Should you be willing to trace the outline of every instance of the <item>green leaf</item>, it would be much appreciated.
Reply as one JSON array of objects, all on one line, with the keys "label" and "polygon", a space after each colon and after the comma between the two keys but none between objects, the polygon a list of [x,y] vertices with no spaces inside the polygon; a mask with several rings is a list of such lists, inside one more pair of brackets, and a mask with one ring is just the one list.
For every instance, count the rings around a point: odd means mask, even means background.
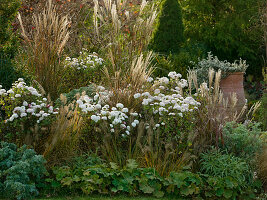
[{"label": "green leaf", "polygon": [[196,191],[196,187],[193,185],[194,186],[191,185],[187,187],[182,187],[181,190],[181,194],[186,196],[191,195]]},{"label": "green leaf", "polygon": [[135,160],[131,159],[127,160],[127,162],[126,167],[132,170],[132,169],[136,169],[138,166],[137,162]]},{"label": "green leaf", "polygon": [[79,182],[81,180],[76,174],[73,178],[74,183],[75,182]]},{"label": "green leaf", "polygon": [[65,185],[70,186],[71,185],[73,181],[71,177],[66,177],[62,179],[61,182],[64,186]]},{"label": "green leaf", "polygon": [[224,191],[224,189],[223,188],[219,188],[216,192],[216,195],[220,197],[223,195]]},{"label": "green leaf", "polygon": [[147,194],[152,194],[154,192],[154,188],[151,187],[147,185],[140,185],[140,190]]},{"label": "green leaf", "polygon": [[231,190],[224,190],[223,196],[227,199],[230,199],[232,197],[233,191]]},{"label": "green leaf", "polygon": [[153,197],[154,196],[158,198],[162,198],[164,196],[164,192],[162,191],[156,191],[153,193]]},{"label": "green leaf", "polygon": [[111,168],[115,170],[119,169],[118,165],[115,163],[114,162],[110,162],[110,164]]}]

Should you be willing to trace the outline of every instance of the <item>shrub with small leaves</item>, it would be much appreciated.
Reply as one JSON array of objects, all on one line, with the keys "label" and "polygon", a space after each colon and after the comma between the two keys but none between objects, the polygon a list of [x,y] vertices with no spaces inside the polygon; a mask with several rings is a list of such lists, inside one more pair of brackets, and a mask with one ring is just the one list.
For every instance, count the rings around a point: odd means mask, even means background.
[{"label": "shrub with small leaves", "polygon": [[246,125],[242,124],[232,123],[227,123],[223,129],[223,133],[225,137],[224,140],[224,145],[220,148],[227,150],[228,153],[231,153],[236,156],[245,159],[249,162],[251,163],[255,158],[256,154],[260,152],[262,149],[263,145],[263,141],[260,137],[261,135],[261,131],[259,127],[260,124],[255,124],[251,123]]},{"label": "shrub with small leaves", "polygon": [[248,186],[252,181],[252,172],[249,166],[243,159],[239,158],[227,153],[228,152],[223,152],[214,148],[209,151],[201,155],[200,167],[200,171],[205,174],[207,174],[211,176],[218,177],[222,178],[229,177],[233,178],[239,184],[244,187]]},{"label": "shrub with small leaves", "polygon": [[25,146],[18,148],[15,144],[2,142],[0,144],[0,196],[11,199],[30,199],[33,197],[38,195],[37,185],[45,174],[46,170],[44,166],[45,160],[42,155],[37,155],[33,149],[29,149]]},{"label": "shrub with small leaves", "polygon": [[204,82],[208,83],[208,74],[210,69],[214,69],[216,71],[222,70],[222,76],[223,78],[228,76],[230,74],[228,73],[237,72],[245,72],[248,66],[245,60],[240,59],[238,63],[238,61],[236,61],[233,63],[231,63],[225,60],[224,61],[220,61],[217,56],[213,56],[211,52],[209,52],[207,58],[205,58],[203,59],[198,61],[198,63],[192,63],[197,72],[199,83],[203,83]]}]

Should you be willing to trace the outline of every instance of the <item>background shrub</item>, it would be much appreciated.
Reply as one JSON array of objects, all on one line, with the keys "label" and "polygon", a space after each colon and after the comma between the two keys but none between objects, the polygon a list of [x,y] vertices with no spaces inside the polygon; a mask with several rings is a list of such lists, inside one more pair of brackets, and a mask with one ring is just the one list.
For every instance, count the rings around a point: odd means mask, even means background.
[{"label": "background shrub", "polygon": [[250,124],[246,125],[234,123],[227,123],[223,129],[224,139],[224,146],[221,147],[226,150],[227,150],[227,152],[232,154],[238,157],[246,159],[247,161],[252,163],[255,158],[257,153],[261,152],[263,146],[263,142],[261,138],[260,139],[261,133],[261,131],[259,127],[259,124]]},{"label": "background shrub", "polygon": [[182,15],[181,8],[180,4],[178,0],[164,0],[161,4],[160,10],[161,8],[160,15],[159,13],[157,24],[152,36],[149,46],[150,49],[156,52],[168,55],[170,53],[174,53],[172,54],[178,53],[184,41],[184,34],[183,36],[184,29],[182,19]]},{"label": "background shrub", "polygon": [[183,46],[178,53],[173,54],[171,53],[166,56],[161,54],[156,56],[155,61],[155,66],[156,68],[153,74],[155,76],[167,76],[169,72],[174,71],[181,74],[183,78],[187,77],[188,69],[194,67],[194,62],[197,62],[199,59],[204,58],[205,51],[206,51],[204,47],[200,44],[199,45],[193,44],[188,44],[184,46]]},{"label": "background shrub", "polygon": [[267,129],[267,108],[266,110],[267,104],[267,93],[266,89],[263,93],[263,95],[261,99],[260,98],[261,105],[259,109],[256,113],[255,120],[261,123],[261,125],[262,129],[266,131]]},{"label": "background shrub", "polygon": [[0,144],[0,193],[2,197],[6,198],[15,199],[13,198],[22,199],[30,199],[33,197],[38,195],[37,185],[46,172],[46,170],[44,166],[45,162],[44,158],[40,155],[37,155],[33,149],[29,149],[25,146],[18,148],[15,144],[2,142]]},{"label": "background shrub", "polygon": [[249,67],[246,73],[254,75],[255,78],[259,79],[263,78],[259,74],[261,73],[261,69],[263,65],[263,61],[262,57],[265,57],[265,52],[263,43],[263,27],[260,22],[260,15],[259,11],[264,1],[262,0],[249,0],[245,1],[239,0],[235,0],[221,1],[216,3],[212,0],[207,0],[203,1],[195,0],[186,1],[180,0],[183,10],[185,29],[185,37],[192,42],[200,42],[206,45],[208,51],[212,51],[220,60],[228,60],[229,62],[233,62],[237,59],[241,58],[247,60]]},{"label": "background shrub", "polygon": [[10,89],[12,87],[12,83],[13,83],[20,78],[25,78],[27,82],[30,82],[30,78],[26,73],[22,73],[24,72],[18,70],[11,59],[7,56],[1,55],[1,52],[0,54],[0,85],[2,85],[2,87],[6,89]]},{"label": "background shrub", "polygon": [[16,18],[17,12],[21,4],[21,0],[0,0],[0,56],[3,55],[13,58],[15,54],[18,43],[17,44],[17,39],[12,29],[12,24]]},{"label": "background shrub", "polygon": [[[265,145],[262,152],[258,155],[257,160],[257,164],[258,170],[257,170],[259,178],[262,180],[263,184],[265,187],[265,189],[267,189],[267,185],[266,187],[267,181],[267,146]],[[267,138],[267,133],[265,137]],[[264,140],[267,142],[267,139]]]}]

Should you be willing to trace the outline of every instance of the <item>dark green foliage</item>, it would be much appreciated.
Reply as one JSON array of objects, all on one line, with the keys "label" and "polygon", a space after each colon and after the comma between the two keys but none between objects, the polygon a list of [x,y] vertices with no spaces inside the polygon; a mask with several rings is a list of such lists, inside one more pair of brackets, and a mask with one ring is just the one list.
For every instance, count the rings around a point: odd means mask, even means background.
[{"label": "dark green foliage", "polygon": [[236,156],[245,159],[249,162],[252,162],[255,158],[256,154],[260,152],[261,151],[263,146],[263,142],[261,138],[260,139],[261,133],[261,131],[259,127],[259,124],[248,124],[247,126],[242,124],[231,123],[227,123],[223,129],[224,139],[224,146],[221,147],[226,150],[227,150],[228,153],[231,153]]},{"label": "dark green foliage", "polygon": [[199,195],[201,191],[200,188],[202,187],[203,183],[201,176],[188,171],[183,171],[185,172],[174,172],[170,173],[170,176],[165,180],[167,180],[165,184],[167,186],[166,191],[173,196],[183,197],[183,198],[187,197],[191,197],[198,196]]},{"label": "dark green foliage", "polygon": [[261,123],[261,125],[262,129],[266,131],[267,129],[267,108],[266,110],[267,106],[267,91],[265,91],[264,90],[263,95],[260,101],[261,101],[261,105],[258,111],[257,110],[256,120]]},{"label": "dark green foliage", "polygon": [[238,199],[243,200],[250,199],[254,199],[256,198],[255,191],[260,192],[262,184],[259,180],[254,181],[250,186],[246,186],[242,185],[239,181],[229,176],[225,177],[221,177],[213,176],[203,175],[203,180],[205,183],[205,189],[204,194],[203,196],[205,200],[207,199],[212,200],[216,199],[220,200],[231,199]]},{"label": "dark green foliage", "polygon": [[200,169],[202,173],[207,174],[211,176],[222,178],[230,177],[234,179],[241,186],[248,186],[252,181],[252,173],[248,164],[242,159],[234,156],[225,152],[223,152],[214,148],[207,152],[208,153],[203,153],[201,156]]},{"label": "dark green foliage", "polygon": [[13,33],[11,25],[14,20],[15,20],[17,13],[18,10],[21,4],[21,0],[0,0],[0,55],[3,54],[13,57],[16,50],[17,43],[15,35]]},{"label": "dark green foliage", "polygon": [[263,65],[264,50],[263,45],[263,31],[259,21],[260,18],[259,13],[259,6],[264,0],[229,0],[225,1],[207,0],[203,1],[195,0],[180,0],[183,10],[185,29],[185,37],[193,42],[202,42],[208,47],[208,51],[210,51],[221,60],[227,60],[231,62],[240,58],[247,60],[249,67],[247,71],[248,74],[253,74],[256,78],[260,78],[261,68]]},{"label": "dark green foliage", "polygon": [[182,18],[181,7],[178,1],[179,0],[164,0],[161,4],[161,12],[158,19],[157,26],[154,33],[153,34],[152,39],[149,45],[149,48],[154,51],[157,52],[165,54],[173,53],[178,53],[181,46],[184,41],[184,37],[183,33],[184,29],[182,21]]},{"label": "dark green foliage", "polygon": [[[50,192],[54,191],[57,194],[66,193],[74,195],[75,194],[90,194],[94,193],[107,194],[111,194],[146,195],[152,195],[159,198],[164,196],[168,196],[180,199],[232,199],[254,199],[255,195],[254,194],[258,188],[256,185],[248,186],[240,184],[239,180],[235,179],[238,177],[225,176],[219,177],[194,173],[187,171],[171,172],[169,176],[165,178],[161,177],[153,168],[138,168],[137,163],[133,160],[128,160],[126,166],[121,169],[114,163],[108,164],[94,157],[90,157],[83,156],[69,166],[57,167],[53,169],[53,177],[45,180],[49,184],[45,187],[50,188]],[[261,186],[259,182],[257,186]]]},{"label": "dark green foliage", "polygon": [[0,54],[0,85],[2,85],[2,87],[6,89],[10,89],[13,83],[20,78],[24,78],[24,80],[28,83],[30,79],[26,74],[22,72],[17,70],[9,57]]},{"label": "dark green foliage", "polygon": [[170,54],[166,57],[165,55],[160,55],[156,56],[155,61],[156,59],[155,65],[156,63],[156,69],[154,73],[155,76],[167,76],[170,71],[174,71],[181,74],[183,78],[187,78],[187,71],[189,68],[193,68],[193,62],[197,62],[199,58],[204,58],[204,55],[205,49],[203,46],[199,45],[187,45],[181,49],[179,53],[175,54]]},{"label": "dark green foliage", "polygon": [[57,186],[59,185],[54,182],[57,181],[64,191],[83,193],[90,194],[96,191],[99,193],[106,194],[109,192],[116,193],[127,193],[132,195],[136,194],[140,190],[147,194],[152,194],[158,197],[165,195],[161,191],[161,187],[163,187],[162,178],[152,169],[143,169],[137,168],[137,163],[133,160],[128,160],[126,165],[124,169],[119,169],[115,163],[111,163],[108,165],[103,162],[99,162],[99,160],[95,160],[95,162],[91,162],[93,158],[90,158],[88,163],[88,158],[83,162],[80,161],[75,165],[71,167],[64,166],[59,168],[54,168],[54,173],[56,176],[56,180],[47,179],[47,180]]},{"label": "dark green foliage", "polygon": [[2,197],[12,199],[16,198],[19,199],[30,199],[30,198],[38,195],[38,191],[35,185],[40,182],[41,178],[43,177],[46,172],[44,165],[45,161],[42,155],[37,155],[33,149],[29,149],[25,146],[18,148],[15,144],[3,142],[1,142],[0,147],[0,193]]}]

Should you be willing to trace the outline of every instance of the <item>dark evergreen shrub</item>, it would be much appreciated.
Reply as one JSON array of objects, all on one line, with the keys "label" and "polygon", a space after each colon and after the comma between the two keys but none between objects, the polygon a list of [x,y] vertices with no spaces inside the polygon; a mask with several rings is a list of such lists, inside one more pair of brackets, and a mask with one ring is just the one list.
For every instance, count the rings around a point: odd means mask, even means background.
[{"label": "dark evergreen shrub", "polygon": [[26,72],[18,70],[14,64],[9,56],[4,56],[4,55],[0,53],[0,85],[2,85],[2,87],[6,89],[10,89],[12,87],[12,83],[13,83],[19,79],[17,78],[22,78],[27,82],[25,83],[29,83],[31,79],[30,75],[26,74]]},{"label": "dark evergreen shrub", "polygon": [[159,15],[157,26],[154,33],[153,34],[152,39],[149,45],[149,48],[154,51],[157,52],[165,54],[173,53],[172,54],[178,53],[181,46],[184,41],[184,34],[183,36],[184,29],[182,19],[182,14],[181,7],[178,1],[179,0],[164,0],[161,5],[161,11]]}]

